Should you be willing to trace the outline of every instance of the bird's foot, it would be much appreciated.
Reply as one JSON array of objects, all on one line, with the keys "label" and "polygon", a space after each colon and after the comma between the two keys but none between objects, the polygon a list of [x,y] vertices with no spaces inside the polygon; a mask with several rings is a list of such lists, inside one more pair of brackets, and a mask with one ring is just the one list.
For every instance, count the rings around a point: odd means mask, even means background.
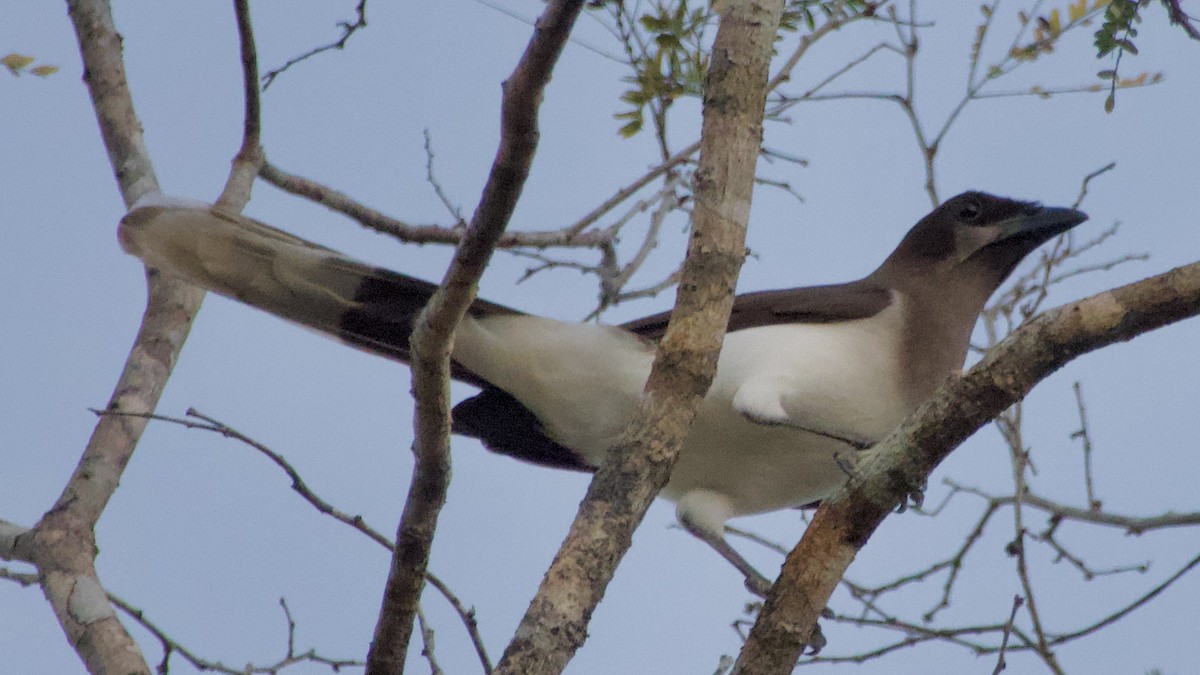
[{"label": "bird's foot", "polygon": [[908,510],[910,504],[915,509],[920,509],[923,505],[924,498],[927,485],[927,479],[923,479],[921,483],[906,494],[897,508],[897,513],[902,513]]},{"label": "bird's foot", "polygon": [[[806,648],[805,654],[811,656],[817,655],[827,644],[827,640],[823,633],[819,622],[814,625],[812,633],[810,634]],[[822,615],[828,614],[828,610],[823,610]]]},{"label": "bird's foot", "polygon": [[745,577],[744,584],[748,591],[761,598],[766,599],[773,586],[772,582],[751,568],[748,573],[744,571]]}]

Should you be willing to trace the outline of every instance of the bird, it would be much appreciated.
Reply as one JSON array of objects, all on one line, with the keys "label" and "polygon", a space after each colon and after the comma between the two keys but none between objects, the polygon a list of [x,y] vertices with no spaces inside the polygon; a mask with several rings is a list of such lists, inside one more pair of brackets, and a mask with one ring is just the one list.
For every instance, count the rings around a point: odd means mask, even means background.
[{"label": "bird", "polygon": [[[970,191],[950,198],[919,220],[876,270],[854,282],[746,293],[736,296],[712,383],[700,406],[669,479],[660,495],[675,503],[678,522],[732,563],[745,577],[748,588],[761,594],[771,586],[725,539],[725,522],[736,517],[810,505],[832,495],[849,478],[845,456],[879,441],[964,364],[973,328],[988,299],[1029,252],[1088,219],[1082,211]],[[631,418],[670,316],[668,311],[618,325],[560,321],[477,298],[456,331],[452,353],[452,377],[480,388],[478,393],[452,407],[452,431],[481,441],[487,449],[540,465],[584,471],[597,470]],[[407,363],[413,323],[437,285],[351,258],[258,221],[202,203],[157,195],[139,202],[121,219],[117,236],[123,248],[150,266],[389,359]]]}]

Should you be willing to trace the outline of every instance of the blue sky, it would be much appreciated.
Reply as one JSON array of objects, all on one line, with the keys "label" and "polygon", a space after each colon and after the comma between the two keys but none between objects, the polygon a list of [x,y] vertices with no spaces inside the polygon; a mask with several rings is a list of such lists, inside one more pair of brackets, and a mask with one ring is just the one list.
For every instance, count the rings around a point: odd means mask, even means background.
[{"label": "blue sky", "polygon": [[[63,69],[48,79],[0,77],[0,218],[9,240],[0,250],[1,454],[0,518],[29,526],[55,501],[95,422],[87,408],[105,405],[145,306],[143,267],[118,249],[114,229],[123,211],[84,87],[73,33],[62,4],[17,0],[0,23],[0,52],[25,52]],[[151,424],[98,530],[102,581],[192,649],[227,664],[270,661],[284,646],[283,596],[298,623],[298,646],[338,657],[362,657],[370,637],[389,558],[379,546],[303,504],[274,465],[246,448],[210,434]],[[343,50],[308,61],[284,75],[264,96],[264,143],[270,160],[414,223],[447,222],[447,214],[425,179],[424,129],[432,136],[439,182],[470,213],[496,149],[499,89],[525,45],[530,27],[475,1],[370,5],[371,24]],[[936,171],[943,198],[973,188],[1064,206],[1074,201],[1082,177],[1111,161],[1118,166],[1091,185],[1081,237],[1120,221],[1121,231],[1091,262],[1146,251],[1152,258],[1065,283],[1051,297],[1057,304],[1199,259],[1200,46],[1164,24],[1156,5],[1123,72],[1164,71],[1164,84],[1120,93],[1112,115],[1095,94],[991,99],[970,105],[942,146]],[[192,405],[285,454],[323,498],[392,532],[410,471],[408,371],[218,297],[208,297],[158,410],[176,416]],[[929,205],[913,133],[897,106],[873,99],[804,104],[767,128],[766,144],[808,160],[808,167],[762,162],[759,175],[791,184],[805,202],[770,187],[756,193],[741,291],[850,280],[871,271]],[[1037,489],[1071,504],[1084,503],[1072,382],[1083,381],[1096,448],[1097,486],[1107,508],[1132,515],[1196,510],[1200,324],[1193,320],[1083,358],[1036,388],[1026,409],[1026,440],[1038,465]],[[231,7],[223,3],[137,1],[116,7],[131,84],[162,187],[169,193],[207,200],[218,195],[241,136],[241,84]],[[461,440],[454,447],[454,476],[431,566],[472,607],[493,657],[498,657],[573,516],[587,477],[523,465]],[[657,503],[642,526],[569,672],[708,673],[739,644],[729,625],[749,599],[733,569],[676,527],[671,504]],[[512,228],[545,229],[571,223],[656,162],[650,138],[622,141],[616,133],[623,67],[591,50],[619,51],[598,21],[584,16],[545,97],[541,149]],[[1196,554],[1200,536],[1185,530],[1134,536],[1069,526],[1063,537],[1099,567],[1154,560],[1150,573],[1088,581],[1039,552],[1034,585],[1051,626],[1066,630],[1121,606]],[[1061,650],[1063,665],[1074,672],[1188,672],[1193,666],[1196,577],[1188,577],[1126,622]],[[246,213],[305,237],[415,276],[439,279],[450,254],[444,247],[399,245],[260,182]],[[930,3],[918,67],[918,107],[934,129],[960,98],[977,11],[973,3]],[[858,579],[885,580],[952,551],[978,515],[978,505],[962,498],[937,519],[893,516],[850,570]],[[82,670],[38,591],[0,583],[0,672],[68,673]],[[550,271],[516,286],[530,262],[501,254],[482,282],[484,297],[561,318],[582,318],[595,305],[595,283],[574,271]],[[308,1],[253,6],[264,69],[335,37],[334,23],[352,16],[353,4]],[[1003,547],[1014,534],[1002,518],[972,555],[946,621],[1002,620],[1019,586]],[[930,500],[941,499],[943,477],[1001,492],[1010,481],[1005,449],[990,427],[959,450],[931,481]],[[1049,58],[1021,69],[996,90],[1089,84],[1101,68],[1081,31]],[[803,92],[880,40],[895,39],[890,27],[859,24],[823,41],[807,56],[788,91]],[[945,672],[991,672],[994,663],[959,649],[923,647],[872,665],[880,673],[925,673],[935,658]],[[426,594],[441,664],[452,674],[478,668],[459,624],[440,598]],[[896,90],[903,73],[901,60],[880,55],[834,90]],[[804,529],[797,513],[778,513],[737,522],[790,546]],[[652,282],[678,264],[684,239],[676,222],[640,281]],[[670,137],[678,149],[696,138],[698,105],[679,103]],[[671,294],[613,309],[605,319],[615,322],[668,308]],[[830,653],[851,653],[869,639],[865,631],[832,627]],[[531,19],[543,5],[532,0],[503,0],[503,7]],[[928,605],[927,591],[892,600],[896,613]],[[779,560],[742,544],[762,570],[776,571]],[[133,628],[152,664],[160,657],[153,639]],[[1039,672],[1035,659],[1012,657],[1012,672]]]}]

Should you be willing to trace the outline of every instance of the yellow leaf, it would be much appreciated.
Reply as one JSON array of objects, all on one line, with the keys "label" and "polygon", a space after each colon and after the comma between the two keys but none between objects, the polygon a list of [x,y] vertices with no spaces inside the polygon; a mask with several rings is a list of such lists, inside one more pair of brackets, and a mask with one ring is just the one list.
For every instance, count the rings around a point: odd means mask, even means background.
[{"label": "yellow leaf", "polygon": [[59,66],[49,65],[40,65],[30,70],[31,74],[40,77],[47,77],[59,71]]},{"label": "yellow leaf", "polygon": [[1123,87],[1135,87],[1144,85],[1148,77],[1148,73],[1144,72],[1134,78],[1123,78],[1118,81],[1118,86]]},{"label": "yellow leaf", "polygon": [[6,67],[15,75],[28,66],[35,60],[34,57],[22,55],[15,53],[10,53],[0,59],[0,63]]},{"label": "yellow leaf", "polygon": [[1087,0],[1079,0],[1077,3],[1071,3],[1068,7],[1068,11],[1069,21],[1073,23],[1084,17],[1087,11]]},{"label": "yellow leaf", "polygon": [[1053,9],[1049,16],[1049,30],[1051,37],[1058,37],[1056,36],[1062,32],[1060,13],[1058,9]]}]

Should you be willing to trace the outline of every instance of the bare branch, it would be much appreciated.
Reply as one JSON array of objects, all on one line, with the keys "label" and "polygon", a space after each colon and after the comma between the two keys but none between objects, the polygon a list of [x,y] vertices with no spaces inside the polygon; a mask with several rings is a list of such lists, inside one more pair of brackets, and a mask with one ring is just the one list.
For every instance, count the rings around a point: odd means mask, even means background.
[{"label": "bare branch", "polygon": [[449,476],[449,396],[450,350],[456,328],[475,296],[477,283],[510,219],[529,172],[538,143],[538,111],[543,91],[583,4],[582,0],[559,0],[548,4],[518,65],[504,85],[501,115],[501,143],[477,209],[442,283],[416,321],[411,339],[413,384],[415,403],[414,473],[396,538],[396,547],[373,640],[368,655],[368,670],[377,674],[402,672],[413,620],[423,585],[437,519],[446,495]]},{"label": "bare branch", "polygon": [[[1014,491],[1015,497],[1013,501],[1013,522],[1015,537],[1006,548],[1015,560],[1017,576],[1025,594],[1025,606],[1033,627],[1036,644],[1035,651],[1042,659],[1049,670],[1059,675],[1065,674],[1049,644],[1035,597],[1034,590],[1030,577],[1025,539],[1028,533],[1024,525],[1023,499],[1028,489],[1025,479],[1028,462],[1028,454],[1018,435],[1010,443],[1010,450],[1016,487]],[[1011,428],[1012,433],[1019,433],[1021,423],[1015,422]]]},{"label": "bare branch", "polygon": [[1058,634],[1053,637],[1053,643],[1057,645],[1095,632],[1119,620],[1156,597],[1198,565],[1200,565],[1200,554],[1192,559],[1174,574],[1148,592],[1126,606],[1088,627],[1069,633]]},{"label": "bare branch", "polygon": [[333,42],[313,49],[301,55],[288,60],[283,66],[267,72],[263,77],[263,87],[264,91],[272,84],[277,77],[294,65],[323,52],[335,49],[342,50],[352,35],[359,30],[367,26],[365,11],[366,0],[359,0],[356,10],[357,19],[352,23],[339,21],[338,26],[343,32],[341,36]]},{"label": "bare branch", "polygon": [[0,567],[0,578],[6,579],[14,582],[23,587],[38,585],[39,583],[38,574],[19,572],[4,567]]},{"label": "bare branch", "polygon": [[1085,580],[1091,580],[1097,577],[1113,575],[1129,572],[1146,573],[1150,568],[1149,562],[1138,564],[1118,566],[1102,569],[1094,569],[1090,566],[1080,557],[1072,553],[1055,537],[1058,527],[1067,520],[1052,516],[1046,529],[1040,533],[1033,535],[1034,540],[1047,544],[1057,555],[1054,562],[1065,560],[1079,571]]},{"label": "bare branch", "polygon": [[1005,653],[1007,649],[1010,635],[1015,627],[1015,618],[1024,601],[1021,596],[1014,596],[1012,610],[1004,630],[1002,640],[998,654],[996,666],[993,671],[993,675],[997,675],[1007,668],[1007,664],[1005,658]]},{"label": "bare branch", "polygon": [[[259,174],[263,179],[283,190],[321,204],[355,220],[362,226],[393,237],[403,242],[457,244],[461,242],[465,232],[464,228],[411,224],[384,214],[358,202],[344,193],[314,181],[285,172],[269,162],[264,162]],[[609,240],[606,233],[576,231],[576,225],[557,230],[502,233],[495,245],[499,248],[530,247],[543,248],[552,246],[593,248],[607,244]]]},{"label": "bare branch", "polygon": [[768,91],[773,91],[782,84],[790,80],[792,72],[800,60],[814,44],[827,35],[850,23],[874,14],[874,8],[871,9],[871,13],[846,13],[843,7],[838,7],[831,17],[812,32],[802,37],[799,43],[780,68],[778,72],[768,82]]},{"label": "bare branch", "polygon": [[435,652],[435,636],[434,632],[427,622],[423,611],[418,607],[416,614],[423,647],[422,654],[429,663],[431,675],[445,675],[437,662]]},{"label": "bare branch", "polygon": [[476,653],[479,658],[485,675],[492,672],[493,666],[479,632],[474,609],[468,609],[443,581],[432,573],[426,572],[426,581],[432,586],[439,591],[457,613],[466,628]]},{"label": "bare branch", "polygon": [[1200,40],[1200,29],[1193,23],[1194,19],[1182,10],[1181,5],[1181,0],[1163,0],[1163,4],[1167,7],[1170,22],[1175,25],[1179,25],[1190,38],[1194,40]]},{"label": "bare branch", "polygon": [[[106,417],[98,422],[77,467],[58,500],[28,534],[15,538],[13,555],[36,565],[43,591],[67,637],[86,667],[93,672],[149,673],[149,667],[136,644],[117,619],[94,568],[94,528],[116,488],[146,423]],[[121,38],[114,25],[109,4],[104,0],[71,0],[67,4],[80,46],[85,78],[112,167],[126,205],[159,189],[130,93],[122,59]],[[146,314],[108,406],[112,409],[149,410],[156,404],[204,293],[177,280],[151,276]]]},{"label": "bare branch", "polygon": [[426,154],[426,179],[433,189],[435,193],[455,222],[455,229],[466,228],[466,223],[461,212],[461,207],[453,204],[435,176],[433,166],[434,156],[431,133],[427,127],[423,132],[424,136],[424,147]]},{"label": "bare branch", "polygon": [[1084,477],[1088,509],[1097,509],[1101,508],[1101,503],[1096,496],[1093,478],[1092,456],[1093,448],[1088,427],[1086,408],[1083,400],[1081,384],[1077,380],[1073,386],[1081,428],[1072,434],[1072,438],[1078,438],[1082,444],[1084,467]]},{"label": "bare branch", "polygon": [[272,664],[248,664],[238,667],[228,666],[222,662],[204,658],[174,639],[162,628],[145,616],[145,612],[117,596],[109,594],[108,598],[114,605],[159,641],[164,656],[155,670],[161,674],[169,673],[170,658],[176,653],[198,671],[208,671],[231,675],[273,674],[294,665],[309,663],[327,666],[334,672],[338,672],[341,668],[365,665],[362,661],[351,659],[336,659],[321,655],[314,649],[297,654],[294,647],[294,632],[296,627],[285,601],[281,597],[280,604],[284,612],[288,630],[286,653]]},{"label": "bare branch", "polygon": [[[290,462],[280,454],[236,429],[189,407],[187,414],[191,419],[144,413],[126,413],[92,410],[96,415],[125,415],[172,423],[188,428],[213,432],[249,446],[267,457],[285,472],[292,481],[291,487],[318,511],[353,528],[391,552],[395,549],[393,542],[370,525],[359,515],[351,516],[315,493]],[[492,667],[480,634],[473,610],[466,607],[457,596],[444,582],[431,572],[426,571],[426,581],[442,595],[460,617],[481,661],[485,673],[491,672]],[[4,546],[7,532],[22,533],[23,528],[0,521],[0,556],[6,559]]]},{"label": "bare branch", "polygon": [[126,413],[110,411],[92,410],[96,415],[122,415],[168,422],[189,428],[213,432],[234,440],[244,443],[267,457],[284,471],[291,480],[291,488],[321,513],[329,516],[357,530],[387,549],[391,550],[395,547],[389,539],[367,524],[360,515],[351,516],[337,508],[313,492],[294,467],[281,455],[258,441],[227,425],[190,407],[185,414],[200,421],[157,414],[139,413]]},{"label": "bare branch", "polygon": [[222,192],[215,204],[216,208],[236,214],[241,212],[250,198],[254,180],[264,160],[264,155],[260,140],[261,135],[260,104],[258,85],[258,70],[256,49],[247,0],[234,0],[240,41],[243,72],[244,108],[243,141],[233,161],[230,175]]},{"label": "bare branch", "polygon": [[602,217],[657,178],[690,159],[701,148],[701,142],[697,141],[683,149],[655,167],[639,178],[623,188],[583,217],[564,230],[573,237],[581,235],[583,231],[595,223]]}]

